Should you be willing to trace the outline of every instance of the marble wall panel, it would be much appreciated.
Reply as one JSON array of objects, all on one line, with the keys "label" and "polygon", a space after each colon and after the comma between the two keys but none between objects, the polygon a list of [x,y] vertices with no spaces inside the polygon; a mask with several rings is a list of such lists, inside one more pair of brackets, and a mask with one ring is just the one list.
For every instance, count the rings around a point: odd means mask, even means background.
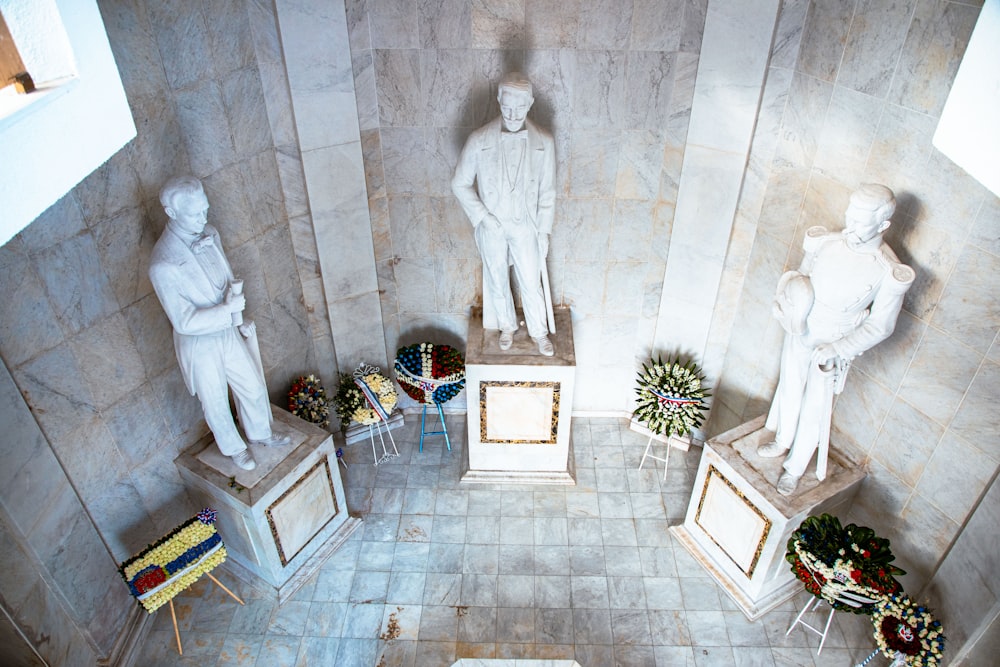
[{"label": "marble wall panel", "polygon": [[88,418],[97,412],[91,390],[68,344],[61,344],[38,355],[12,372],[27,404],[35,415],[43,431],[50,440],[66,436],[77,423]]},{"label": "marble wall panel", "polygon": [[997,443],[997,435],[1000,430],[994,407],[996,398],[1000,389],[1000,366],[989,360],[981,365],[961,405],[955,414],[950,426],[951,430],[973,445],[981,449],[994,459],[1000,460],[1000,447]]},{"label": "marble wall panel", "polygon": [[426,173],[423,166],[425,131],[421,128],[383,128],[381,131],[383,168],[385,172],[387,194],[425,193],[427,189]]},{"label": "marble wall panel", "polygon": [[122,313],[116,313],[70,339],[70,346],[97,408],[104,409],[135,389],[143,382],[145,375],[143,364]]},{"label": "marble wall panel", "polygon": [[119,151],[88,177],[93,184],[92,189],[79,189],[74,195],[83,213],[85,222],[90,226],[136,204],[135,198],[140,185],[127,151]]},{"label": "marble wall panel", "polygon": [[925,323],[903,309],[897,319],[896,326],[889,338],[852,360],[852,366],[864,372],[867,376],[877,378],[880,383],[893,391],[897,391],[907,372],[922,338],[928,329]]},{"label": "marble wall panel", "polygon": [[[173,440],[154,395],[152,386],[147,382],[101,413],[103,420],[129,470],[139,466],[154,456],[157,452]],[[102,475],[94,475],[99,479]]]},{"label": "marble wall panel", "polygon": [[[771,51],[770,68],[794,68],[801,52],[802,43],[806,20],[812,3],[808,0],[783,0],[779,14]],[[821,37],[826,38],[826,34],[822,33]]]},{"label": "marble wall panel", "polygon": [[[610,262],[606,265],[605,272],[604,307],[603,311],[606,321],[628,321],[637,314],[641,312],[644,293],[643,288],[645,277],[641,264],[637,262]],[[627,352],[631,355],[632,346],[627,346]],[[633,322],[630,327],[634,333]]]},{"label": "marble wall panel", "polygon": [[632,23],[632,7],[630,3],[623,4],[615,0],[592,0],[582,4],[576,45],[577,49],[624,49],[628,46]]},{"label": "marble wall panel", "polygon": [[478,257],[470,258],[440,259],[435,260],[434,271],[436,306],[440,312],[467,314],[469,307],[477,302],[479,293],[481,289],[482,273],[481,261]]},{"label": "marble wall panel", "polygon": [[872,451],[873,446],[893,403],[893,393],[873,378],[854,368],[851,372],[843,392],[836,400],[831,429],[833,442],[851,444],[860,452],[866,454]]},{"label": "marble wall panel", "polygon": [[[577,317],[597,316],[601,314],[603,305],[600,298],[595,295],[603,295],[603,262],[595,261],[583,261],[574,259],[554,262],[550,258],[550,276],[552,280],[553,300],[559,295],[558,304],[570,307],[574,318],[574,332],[576,329]],[[578,350],[578,358],[587,358]]]},{"label": "marble wall panel", "polygon": [[979,448],[973,446],[952,432],[947,432],[929,460],[923,474],[916,487],[917,494],[932,503],[954,522],[962,522],[970,513],[989,484],[998,467],[997,460],[988,456]]},{"label": "marble wall panel", "polygon": [[1000,255],[1000,198],[989,195],[983,203],[975,218],[969,237],[968,242],[981,249],[993,255]]},{"label": "marble wall panel", "polygon": [[622,132],[619,142],[618,164],[615,170],[615,198],[626,199],[656,200],[659,191],[664,141],[661,131],[651,130],[627,130]]},{"label": "marble wall panel", "polygon": [[793,78],[788,94],[788,103],[782,124],[781,137],[776,147],[775,160],[782,167],[810,168],[815,157],[823,124],[833,90],[831,85],[820,80],[797,73]]},{"label": "marble wall panel", "polygon": [[844,53],[844,48],[855,7],[853,3],[841,3],[809,2],[801,43],[801,50],[795,65],[797,70],[805,74],[830,82],[835,81]]},{"label": "marble wall panel", "polygon": [[219,85],[213,80],[205,80],[177,92],[175,96],[178,118],[194,175],[200,178],[208,176],[234,161],[236,156],[229,124]]},{"label": "marble wall panel", "polygon": [[275,155],[279,178],[286,211],[289,218],[301,218],[309,213],[309,201],[306,192],[301,156],[297,149],[279,149]]},{"label": "marble wall panel", "polygon": [[565,185],[560,189],[572,196],[581,197],[609,197],[615,194],[621,151],[621,132],[613,129],[596,129],[586,132],[576,132],[571,139],[566,156],[558,159],[566,167],[562,170],[566,177]]},{"label": "marble wall panel", "polygon": [[245,4],[253,45],[253,52],[258,65],[282,63],[281,43],[274,3],[268,0],[251,0]]},{"label": "marble wall panel", "polygon": [[284,205],[284,196],[277,163],[276,152],[273,148],[267,148],[257,154],[249,156],[240,163],[243,181],[247,186],[247,203],[251,210],[252,226],[257,234],[266,234],[278,226],[287,226],[289,217]]},{"label": "marble wall panel", "polygon": [[[163,212],[158,200],[160,189],[171,177],[191,171],[188,153],[181,126],[172,105],[164,105],[162,95],[139,98],[130,94],[130,100],[134,118],[143,118],[143,131],[123,151],[128,157],[131,174],[125,176],[119,183],[129,183],[133,173],[138,183],[138,188],[151,224],[159,231],[166,222],[166,216]],[[89,188],[81,188],[77,190],[81,197],[101,197],[100,193],[91,196]],[[131,199],[136,196],[131,193],[129,206],[134,206],[136,202]]]},{"label": "marble wall panel", "polygon": [[581,199],[571,198],[557,200],[557,208],[560,212],[558,220],[554,226],[550,246],[550,256],[554,259],[564,259],[602,261],[607,257],[612,228],[611,203],[610,199]]},{"label": "marble wall panel", "polygon": [[939,117],[950,88],[950,83],[954,78],[979,14],[980,8],[959,3],[938,3],[922,1],[916,3],[915,9],[903,47],[888,99],[903,106]]},{"label": "marble wall panel", "polygon": [[292,113],[292,106],[284,64],[280,63],[260,63],[258,68],[268,119],[270,133],[275,145],[281,147],[292,145],[297,142],[295,122]]},{"label": "marble wall panel", "polygon": [[529,32],[526,41],[526,48],[555,49],[568,49],[576,46],[581,22],[581,15],[589,9],[582,0],[526,0],[525,23]]},{"label": "marble wall panel", "polygon": [[982,354],[966,347],[954,339],[932,327],[928,327],[916,350],[899,390],[899,396],[939,423],[947,426],[966,393],[982,361]]},{"label": "marble wall panel", "polygon": [[[53,348],[63,340],[64,335],[48,297],[45,285],[37,274],[31,261],[23,251],[23,245],[18,243],[20,252],[5,251],[0,262],[0,294],[18,295],[17,299],[0,299],[0,352],[7,363],[13,366],[21,364],[42,351]],[[25,336],[24,331],[32,331],[33,335]],[[4,247],[9,248],[13,242]]]},{"label": "marble wall panel", "polygon": [[573,94],[573,107],[574,113],[571,123],[574,128],[581,129],[606,128],[622,128],[626,118],[626,61],[625,52],[609,50],[575,51],[575,80]]},{"label": "marble wall panel", "polygon": [[393,256],[392,238],[388,210],[388,198],[384,196],[369,199],[369,213],[371,218],[373,243],[376,261],[381,261],[389,259]]},{"label": "marble wall panel", "polygon": [[257,239],[257,243],[260,254],[260,260],[263,266],[267,268],[264,278],[267,290],[266,294],[268,301],[274,301],[278,296],[295,288],[299,283],[299,276],[290,231],[288,225],[278,225]]},{"label": "marble wall panel", "polygon": [[160,96],[167,87],[164,68],[161,62],[155,33],[144,5],[139,3],[112,3],[102,2],[99,6],[112,50],[118,63],[129,62],[130,66],[118,68],[122,83],[131,101],[132,96]]},{"label": "marble wall panel", "polygon": [[934,422],[914,408],[900,399],[896,399],[889,410],[872,450],[872,457],[884,465],[909,486],[914,487],[922,474],[927,461],[944,433],[944,428]]},{"label": "marble wall panel", "polygon": [[927,580],[928,574],[946,553],[949,546],[959,532],[960,526],[950,519],[925,498],[915,494],[900,515],[901,520],[889,532],[894,551],[908,572],[903,581],[904,588],[908,590],[920,590]]},{"label": "marble wall panel", "polygon": [[868,152],[875,136],[880,110],[880,103],[873,97],[839,86],[834,88],[824,123],[817,140],[817,147],[813,166],[826,175],[838,178],[847,183],[860,182]]},{"label": "marble wall panel", "polygon": [[636,0],[633,5],[631,16],[632,18],[630,48],[639,51],[658,51],[671,52],[679,50],[683,25],[683,16],[687,3],[682,0]]},{"label": "marble wall panel", "polygon": [[399,304],[397,296],[397,280],[395,274],[395,266],[400,262],[397,257],[377,261],[376,270],[381,310],[384,324],[391,317],[399,316]]},{"label": "marble wall panel", "polygon": [[472,32],[471,47],[477,49],[524,49],[525,15],[525,0],[471,0],[471,26]]},{"label": "marble wall panel", "polygon": [[674,76],[674,54],[662,51],[630,51],[626,68],[626,89],[634,92],[628,98],[626,127],[660,130],[666,123],[670,115],[670,97],[673,90]]},{"label": "marble wall panel", "polygon": [[998,199],[959,167],[935,149],[912,181],[903,183],[904,188],[896,187],[902,194],[910,195],[897,203],[897,211],[912,219],[914,223],[925,224],[961,237],[969,232],[981,215],[988,214],[991,205],[995,207]]},{"label": "marble wall panel", "polygon": [[911,0],[904,2],[886,4],[874,2],[864,2],[857,5],[844,48],[844,56],[838,75],[838,84],[881,98],[885,97],[889,89],[895,67],[907,33],[907,28],[918,0]]},{"label": "marble wall panel", "polygon": [[860,525],[875,526],[884,526],[885,517],[899,517],[912,494],[912,489],[903,483],[878,461],[872,460],[867,465],[867,473],[851,511],[852,518],[856,518]]},{"label": "marble wall panel", "polygon": [[426,49],[449,48],[469,48],[472,37],[472,4],[464,0],[417,0],[417,10],[419,31],[419,46]]},{"label": "marble wall panel", "polygon": [[288,388],[293,379],[302,373],[302,358],[308,354],[312,334],[307,313],[300,294],[297,290],[290,289],[275,296],[270,303],[270,321],[265,320],[260,322],[260,342],[262,355],[268,365],[267,372],[269,392],[272,402],[280,405],[284,404]]},{"label": "marble wall panel", "polygon": [[425,149],[421,158],[424,162],[424,167],[428,194],[441,197],[454,197],[450,184],[464,143],[465,135],[464,131],[454,128],[429,127],[426,132]]},{"label": "marble wall panel", "polygon": [[394,273],[397,283],[397,295],[400,312],[432,313],[437,311],[436,287],[435,278],[435,262],[430,256],[416,256],[414,257],[401,257],[394,267]]},{"label": "marble wall panel", "polygon": [[419,31],[413,29],[418,23],[418,12],[417,3],[410,0],[402,1],[390,0],[378,0],[370,4],[369,13],[372,47],[380,49],[397,49],[416,48],[420,46]]},{"label": "marble wall panel", "polygon": [[392,247],[394,255],[411,259],[423,259],[430,258],[436,245],[436,239],[439,235],[438,230],[432,230],[428,216],[429,199],[423,195],[394,195],[387,198],[392,240]]},{"label": "marble wall panel", "polygon": [[358,53],[362,51],[371,49],[370,10],[370,0],[345,0],[345,8],[346,20],[349,37],[349,45],[351,53]]},{"label": "marble wall panel", "polygon": [[936,123],[934,118],[893,105],[885,105],[869,158],[865,178],[870,181],[877,182],[888,181],[897,182],[901,177],[912,179],[920,174],[920,166],[926,162],[932,150],[931,141]]},{"label": "marble wall panel", "polygon": [[420,51],[415,49],[396,50],[378,49],[374,51],[374,63],[378,92],[379,121],[381,126],[395,127],[418,126],[422,125],[425,119],[422,91]]},{"label": "marble wall panel", "polygon": [[[611,261],[630,261],[645,262],[651,255],[651,244],[661,240],[667,240],[654,235],[654,219],[653,204],[645,200],[616,199],[614,203],[613,226],[608,257]],[[662,279],[662,274],[658,277]]]},{"label": "marble wall panel", "polygon": [[959,256],[956,265],[962,269],[953,273],[943,291],[940,300],[930,322],[978,351],[985,352],[993,340],[1000,325],[1000,307],[996,295],[993,278],[1000,267],[1000,258],[967,245]]},{"label": "marble wall panel", "polygon": [[237,157],[243,158],[257,154],[273,145],[261,78],[256,67],[236,70],[220,81],[223,101],[227,114]]},{"label": "marble wall panel", "polygon": [[293,35],[294,39],[283,39],[283,55],[294,100],[297,94],[321,91],[342,92],[351,92],[353,87],[350,51],[344,47],[348,42],[347,17],[342,3],[317,3],[306,0],[276,0],[281,35]]},{"label": "marble wall panel", "polygon": [[428,201],[429,231],[432,236],[432,254],[438,259],[480,258],[474,235],[474,228],[453,196],[442,197],[430,197]]},{"label": "marble wall panel", "polygon": [[93,233],[101,260],[110,275],[131,277],[127,280],[116,280],[110,284],[120,306],[125,307],[154,292],[148,277],[148,260],[158,236],[146,221],[145,209],[141,207],[132,207],[94,226]]},{"label": "marble wall panel", "polygon": [[212,4],[210,16],[206,16],[206,24],[212,51],[215,76],[222,78],[231,73],[254,64],[256,59],[254,37],[251,26],[247,3],[243,0],[220,0]]},{"label": "marble wall panel", "polygon": [[210,35],[201,4],[195,0],[166,0],[168,1],[147,4],[150,23],[159,47],[161,66],[171,87],[179,89],[211,77],[214,73]]},{"label": "marble wall panel", "polygon": [[210,431],[204,420],[200,402],[188,391],[178,366],[175,364],[162,373],[152,378],[153,395],[158,402],[159,408],[175,441],[179,443],[177,455],[182,447],[195,442]]},{"label": "marble wall panel", "polygon": [[[352,369],[363,362],[387,368],[385,341],[370,333],[381,329],[381,314],[377,291],[328,302],[331,313],[331,326],[336,343],[337,365],[339,369]],[[378,326],[357,326],[358,322],[373,323]]]},{"label": "marble wall panel", "polygon": [[358,123],[362,133],[375,131],[379,127],[378,108],[373,53],[370,49],[352,54],[352,64]]}]

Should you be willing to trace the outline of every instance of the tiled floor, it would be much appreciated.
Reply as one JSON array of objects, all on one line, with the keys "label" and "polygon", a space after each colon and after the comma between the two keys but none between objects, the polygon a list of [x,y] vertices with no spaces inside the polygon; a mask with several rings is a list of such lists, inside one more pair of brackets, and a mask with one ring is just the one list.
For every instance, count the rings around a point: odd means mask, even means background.
[{"label": "tiled floor", "polygon": [[344,455],[351,467],[342,469],[351,512],[364,518],[363,526],[290,601],[279,607],[274,595],[240,583],[221,569],[220,579],[247,602],[242,607],[204,579],[175,601],[185,654],[178,656],[169,611],[160,609],[136,665],[146,667],[178,665],[264,667],[439,667],[467,657],[575,658],[583,667],[694,665],[851,666],[863,660],[874,645],[865,618],[838,613],[820,657],[814,655],[820,639],[800,628],[785,634],[806,594],[751,624],[666,529],[683,519],[701,449],[673,453],[666,483],[660,465],[637,470],[646,440],[628,429],[626,420],[576,418],[572,424],[577,486],[462,485],[459,479],[465,428],[463,415],[447,416],[454,451],[448,452],[441,436],[426,439],[423,453],[418,452],[419,418],[408,417],[405,426],[392,432],[402,455],[375,468],[369,443],[351,444]]}]

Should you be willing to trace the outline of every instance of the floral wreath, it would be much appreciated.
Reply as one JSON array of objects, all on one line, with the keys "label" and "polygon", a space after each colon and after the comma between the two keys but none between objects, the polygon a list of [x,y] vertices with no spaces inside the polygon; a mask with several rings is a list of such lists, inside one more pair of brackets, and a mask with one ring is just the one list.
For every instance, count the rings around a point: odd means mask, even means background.
[{"label": "floral wreath", "polygon": [[397,352],[395,363],[396,378],[404,392],[416,401],[427,404],[434,403],[445,403],[459,393],[465,386],[465,362],[461,353],[449,345],[426,343],[420,343],[400,348]]},{"label": "floral wreath", "polygon": [[838,610],[869,615],[873,613],[878,602],[886,596],[901,592],[903,588],[894,577],[906,573],[890,563],[894,558],[887,539],[877,537],[872,529],[849,524],[845,529],[836,517],[824,514],[807,518],[791,536],[787,544],[786,559],[791,565],[791,570],[811,594],[825,600]]},{"label": "floral wreath", "polygon": [[288,408],[290,412],[306,421],[325,427],[329,425],[329,405],[325,390],[318,376],[311,374],[296,379],[288,394]]},{"label": "floral wreath", "polygon": [[391,381],[381,373],[378,367],[362,364],[351,374],[341,374],[339,389],[334,400],[337,413],[340,418],[342,427],[346,428],[352,420],[366,426],[387,420],[397,403],[397,393]]},{"label": "floral wreath", "polygon": [[933,618],[927,608],[916,604],[903,594],[884,597],[878,604],[872,615],[874,635],[879,648],[885,656],[912,667],[928,667],[937,666],[942,658],[945,639],[940,622]]},{"label": "floral wreath", "polygon": [[711,395],[704,385],[704,377],[698,365],[693,362],[683,363],[679,357],[668,358],[666,364],[658,357],[649,361],[638,374],[637,403],[633,416],[656,434],[666,436],[687,434],[702,424],[707,406],[705,400]]}]

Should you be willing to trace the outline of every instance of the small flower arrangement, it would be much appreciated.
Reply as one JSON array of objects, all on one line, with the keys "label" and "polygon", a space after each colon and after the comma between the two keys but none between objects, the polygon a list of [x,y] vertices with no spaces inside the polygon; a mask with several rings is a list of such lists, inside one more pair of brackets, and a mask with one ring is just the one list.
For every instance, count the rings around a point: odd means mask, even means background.
[{"label": "small flower arrangement", "polygon": [[638,397],[633,416],[653,432],[662,436],[685,435],[702,424],[707,406],[705,399],[711,396],[704,384],[704,377],[699,366],[693,362],[683,363],[679,357],[668,358],[665,364],[658,356],[644,365],[638,375],[636,392]]},{"label": "small flower arrangement", "polygon": [[885,597],[876,607],[872,615],[874,635],[879,648],[885,656],[891,659],[896,658],[901,653],[906,665],[913,667],[937,667],[942,659],[945,638],[942,631],[941,623],[933,618],[926,607],[914,603],[905,595],[900,594]]},{"label": "small flower arrangement", "polygon": [[121,564],[119,571],[129,588],[130,592],[147,611],[151,613],[187,588],[205,573],[210,571],[225,560],[227,552],[214,526],[217,514],[215,510],[207,508],[138,554]]},{"label": "small flower arrangement", "polygon": [[288,408],[291,413],[306,421],[324,427],[329,426],[329,405],[325,390],[318,376],[311,374],[296,379],[288,394]]},{"label": "small flower arrangement", "polygon": [[445,403],[459,393],[465,385],[465,363],[462,354],[452,346],[427,343],[419,343],[398,349],[395,362],[396,377],[401,387],[408,396],[422,403]]},{"label": "small flower arrangement", "polygon": [[810,593],[827,601],[837,610],[869,615],[873,613],[878,601],[886,596],[901,592],[902,588],[895,576],[905,574],[903,570],[890,564],[894,557],[890,549],[888,540],[877,537],[872,529],[851,524],[843,528],[838,519],[828,514],[807,518],[791,536],[787,544],[786,559],[791,565],[791,570]]},{"label": "small flower arrangement", "polygon": [[341,374],[338,392],[334,400],[337,413],[340,418],[342,427],[346,428],[352,421],[365,425],[371,425],[388,418],[397,403],[398,395],[391,381],[381,373],[378,367],[362,364],[351,374]]}]

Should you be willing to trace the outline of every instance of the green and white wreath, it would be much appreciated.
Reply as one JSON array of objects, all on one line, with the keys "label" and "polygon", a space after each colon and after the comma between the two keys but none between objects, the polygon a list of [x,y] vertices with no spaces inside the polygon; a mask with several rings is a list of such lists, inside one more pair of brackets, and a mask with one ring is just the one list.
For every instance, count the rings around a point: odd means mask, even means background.
[{"label": "green and white wreath", "polygon": [[638,374],[636,392],[638,396],[633,416],[654,433],[668,437],[687,434],[702,424],[707,408],[706,399],[711,396],[704,382],[704,376],[699,366],[692,361],[685,362],[679,357],[669,357],[665,363],[659,357],[649,360]]}]

